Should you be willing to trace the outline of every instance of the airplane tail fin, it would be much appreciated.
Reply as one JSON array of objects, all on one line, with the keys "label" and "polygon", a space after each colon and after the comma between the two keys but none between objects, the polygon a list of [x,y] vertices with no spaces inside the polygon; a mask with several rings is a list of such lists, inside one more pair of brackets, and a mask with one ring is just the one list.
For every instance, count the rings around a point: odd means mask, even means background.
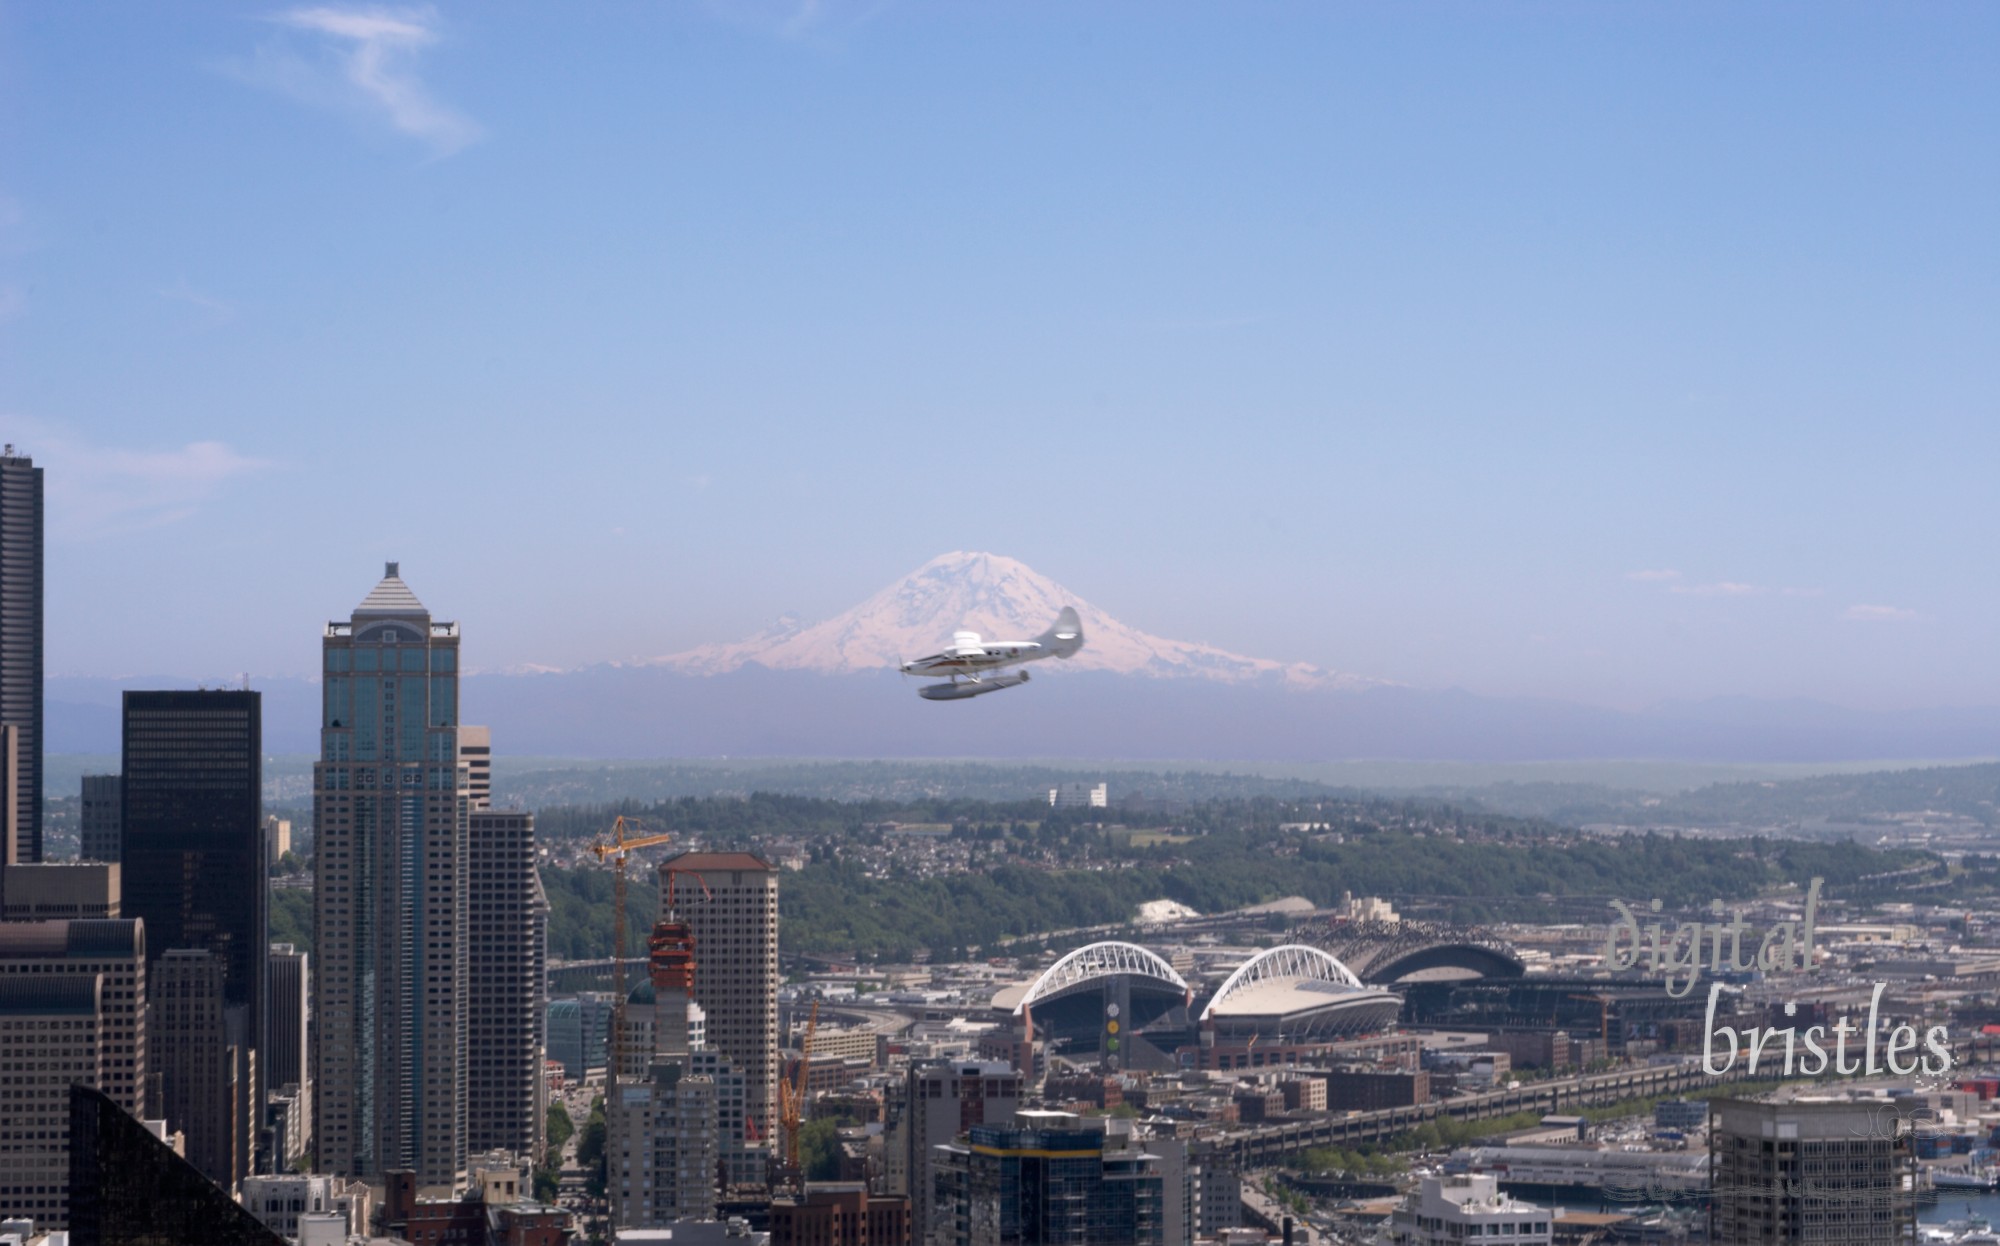
[{"label": "airplane tail fin", "polygon": [[1073,607],[1065,606],[1052,626],[1037,639],[1038,643],[1059,657],[1067,659],[1083,647],[1084,637],[1079,617]]}]

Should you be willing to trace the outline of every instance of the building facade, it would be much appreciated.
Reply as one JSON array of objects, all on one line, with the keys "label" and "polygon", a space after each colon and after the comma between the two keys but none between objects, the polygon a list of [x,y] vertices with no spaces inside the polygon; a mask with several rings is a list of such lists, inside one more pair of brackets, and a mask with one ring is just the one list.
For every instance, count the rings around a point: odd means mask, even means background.
[{"label": "building facade", "polygon": [[312,1092],[310,1048],[311,1020],[311,973],[308,955],[287,943],[274,943],[267,958],[267,993],[269,1013],[266,1048],[260,1053],[266,1097],[265,1123],[271,1134],[272,1169],[289,1170],[292,1159],[310,1149],[312,1136]]},{"label": "building facade", "polygon": [[246,1128],[246,1117],[261,1125],[261,1111],[249,1112],[238,1052],[232,1038],[224,992],[224,970],[220,958],[204,949],[180,948],[162,954],[149,969],[148,1034],[161,1100],[152,1109],[185,1138],[184,1157],[217,1185],[233,1191],[248,1172],[254,1152],[254,1132]]},{"label": "building facade", "polygon": [[936,1246],[1162,1246],[1169,1241],[1163,1177],[1159,1157],[1141,1149],[1107,1146],[1105,1133],[1057,1125],[1053,1127],[977,1127],[970,1131],[969,1145],[937,1147],[935,1186],[926,1240]]},{"label": "building facade", "polygon": [[662,917],[649,937],[648,978],[628,999],[627,1016],[644,1009],[653,1015],[642,1075],[633,1076],[640,1059],[629,1049],[620,1052],[607,1094],[607,1186],[615,1225],[621,1228],[651,1228],[686,1220],[713,1220],[716,1213],[720,1118],[716,1079],[694,1073],[691,1017],[698,1007],[691,996],[696,974],[695,944],[686,923]]},{"label": "building facade", "polygon": [[421,1185],[455,1186],[463,1182],[467,1159],[466,838],[457,747],[459,632],[456,624],[433,619],[390,563],[383,578],[345,621],[330,622],[323,631],[321,755],[314,774],[315,886],[316,1151],[320,1168],[335,1175],[379,1180],[389,1170],[414,1170]]},{"label": "building facade", "polygon": [[75,1243],[200,1243],[204,1246],[289,1246],[285,1238],[263,1224],[118,1105],[94,1089],[80,1084],[67,1088],[72,1155],[68,1171],[71,1236]]},{"label": "building facade", "polygon": [[1498,1178],[1491,1174],[1455,1174],[1425,1177],[1419,1190],[1410,1196],[1405,1205],[1393,1213],[1384,1239],[1392,1246],[1460,1246],[1468,1238],[1490,1239],[1513,1246],[1547,1246],[1553,1240],[1552,1213],[1546,1208],[1516,1200],[1498,1190]]},{"label": "building facade", "polygon": [[0,1081],[6,1084],[5,1114],[0,1114],[0,1217],[30,1217],[39,1228],[68,1228],[69,1084],[97,1087],[103,1077],[102,975],[70,973],[45,976],[8,975],[0,978]]},{"label": "building facade", "polygon": [[934,1177],[933,1167],[939,1146],[957,1141],[976,1127],[1010,1125],[1022,1103],[1023,1075],[1010,1065],[997,1062],[963,1061],[914,1067],[908,1071],[902,1113],[890,1143],[888,1191],[910,1196],[913,1222],[920,1235],[930,1225]]},{"label": "building facade", "polygon": [[47,920],[114,919],[122,916],[122,886],[120,866],[113,862],[91,861],[58,861],[4,866],[5,883],[0,892],[4,897],[4,920]]},{"label": "building facade", "polygon": [[581,1083],[591,1071],[607,1068],[611,1029],[615,1012],[615,996],[608,992],[591,991],[552,1000],[548,1006],[546,1028],[548,1058],[562,1063],[567,1080]]},{"label": "building facade", "polygon": [[1893,1104],[1837,1101],[1773,1103],[1718,1098],[1710,1102],[1710,1240],[1748,1246],[1788,1243],[1841,1246],[1912,1241],[1916,1232],[1916,1174],[1910,1121],[1899,1117]]},{"label": "building facade", "polygon": [[122,795],[119,775],[84,775],[81,780],[80,821],[80,858],[86,861],[118,863],[122,849],[120,824]]},{"label": "building facade", "polygon": [[141,921],[125,920],[31,921],[0,923],[0,980],[78,974],[103,978],[101,1037],[103,1071],[97,1086],[136,1118],[151,1112],[146,1090],[149,1072],[145,1004],[148,995],[146,932]]},{"label": "building facade", "polygon": [[546,1107],[545,1079],[540,1075],[547,1021],[546,958],[548,903],[540,881],[533,815],[519,811],[496,812],[475,807],[469,812],[467,925],[468,995],[468,1147],[474,1152],[503,1150],[532,1155],[540,1153]]},{"label": "building facade", "polygon": [[[268,866],[262,822],[261,694],[254,691],[129,691],[124,694],[120,864],[124,913],[146,922],[148,952],[156,966],[169,951],[191,949],[212,953],[220,970],[225,1048],[235,1050],[233,1113],[226,1171],[208,1166],[213,1152],[203,1149],[197,1165],[228,1189],[252,1170],[263,1097],[258,1068],[265,1024],[268,935]],[[154,1057],[163,1069],[182,1030],[154,1042]],[[213,1051],[205,1034],[202,1049],[187,1056],[186,1069],[200,1065]],[[197,1132],[168,1115],[170,1127],[188,1130],[192,1147]]]},{"label": "building facade", "polygon": [[16,727],[15,779],[11,793],[15,811],[16,843],[12,861],[33,862],[42,860],[44,726],[43,721],[44,520],[43,471],[9,445],[0,451],[0,724]]},{"label": "building facade", "polygon": [[45,921],[0,923],[0,1088],[7,1092],[0,1113],[0,1219],[23,1215],[50,1229],[65,1228],[69,1215],[69,1084],[116,1091],[117,1109],[135,1116],[144,1110],[145,1028],[138,1007],[146,995],[144,932],[137,921]]},{"label": "building facade", "polygon": [[777,1082],[779,1067],[777,996],[778,871],[772,865],[749,853],[686,853],[661,865],[662,895],[668,871],[699,876],[704,887],[678,883],[675,895],[688,897],[679,906],[679,917],[685,921],[699,950],[692,994],[705,1013],[708,1046],[726,1056],[745,1075],[748,1095],[746,1110],[756,1135],[766,1140],[777,1137]]},{"label": "building facade", "polygon": [[805,1185],[801,1196],[775,1199],[770,1208],[770,1246],[910,1246],[910,1207],[906,1196],[872,1194],[863,1182],[810,1182]]},{"label": "building facade", "polygon": [[471,810],[483,810],[491,808],[492,774],[492,754],[490,729],[483,726],[467,725],[459,728],[459,756],[465,768],[466,789]]}]

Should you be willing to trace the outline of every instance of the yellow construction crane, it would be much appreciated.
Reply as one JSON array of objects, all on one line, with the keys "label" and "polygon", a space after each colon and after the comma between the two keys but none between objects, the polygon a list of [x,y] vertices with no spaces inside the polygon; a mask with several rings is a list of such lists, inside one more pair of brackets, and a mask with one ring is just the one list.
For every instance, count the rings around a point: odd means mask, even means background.
[{"label": "yellow construction crane", "polygon": [[[671,840],[671,834],[643,834],[645,829],[639,819],[621,815],[615,819],[610,838],[592,845],[591,849],[601,863],[609,859],[614,866],[614,937],[611,972],[614,1001],[606,1085],[608,1102],[616,1087],[622,1061],[626,1003],[624,968],[626,948],[626,868],[629,852],[640,848],[664,844]],[[634,834],[628,838],[628,827]]]},{"label": "yellow construction crane", "polygon": [[779,1082],[781,1125],[784,1131],[784,1176],[803,1189],[803,1174],[800,1167],[799,1142],[809,1081],[811,1053],[815,1034],[819,1001],[814,999],[801,1045],[799,1063],[795,1078],[781,1078]]}]

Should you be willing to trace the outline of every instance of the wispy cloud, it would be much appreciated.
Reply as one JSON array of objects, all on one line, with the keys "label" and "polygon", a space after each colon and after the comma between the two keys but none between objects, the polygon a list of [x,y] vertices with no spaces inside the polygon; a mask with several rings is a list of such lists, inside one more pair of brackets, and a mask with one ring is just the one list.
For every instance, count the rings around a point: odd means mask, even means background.
[{"label": "wispy cloud", "polygon": [[1873,604],[1856,604],[1848,607],[1841,615],[1843,620],[1865,622],[1905,622],[1918,620],[1922,617],[1917,611],[1896,606]]},{"label": "wispy cloud", "polygon": [[1679,579],[1681,573],[1675,570],[1665,569],[1653,569],[1649,570],[1638,570],[1625,573],[1625,579],[1640,582],[1667,582]]},{"label": "wispy cloud", "polygon": [[802,43],[816,41],[871,21],[890,7],[889,0],[706,0],[705,10],[712,19],[783,40]]},{"label": "wispy cloud", "polygon": [[1699,584],[1672,584],[1668,590],[1677,594],[1710,597],[1741,597],[1762,595],[1772,591],[1767,587],[1730,580]]},{"label": "wispy cloud", "polygon": [[52,535],[62,539],[90,540],[158,527],[187,519],[216,497],[230,482],[273,466],[216,440],[194,441],[170,450],[95,446],[33,421],[8,417],[0,421],[18,452],[28,454],[44,469]]},{"label": "wispy cloud", "polygon": [[237,309],[235,305],[196,288],[183,279],[172,286],[159,289],[156,293],[164,300],[191,309],[187,328],[192,331],[201,331],[217,327],[234,319]]},{"label": "wispy cloud", "polygon": [[440,39],[442,23],[432,8],[397,9],[324,5],[289,10],[270,19],[282,26],[317,37],[322,56],[311,61],[286,48],[261,48],[250,62],[224,67],[233,75],[312,105],[361,111],[428,145],[437,156],[450,155],[480,138],[483,132],[475,122],[434,98],[417,71],[421,53]]}]

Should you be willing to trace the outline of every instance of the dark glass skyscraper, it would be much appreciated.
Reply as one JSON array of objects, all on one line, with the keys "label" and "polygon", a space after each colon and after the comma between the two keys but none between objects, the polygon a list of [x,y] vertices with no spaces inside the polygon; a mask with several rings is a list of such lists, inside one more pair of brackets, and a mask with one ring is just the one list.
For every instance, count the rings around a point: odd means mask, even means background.
[{"label": "dark glass skyscraper", "polygon": [[261,804],[261,694],[253,691],[137,691],[125,693],[121,825],[124,916],[145,921],[150,969],[175,948],[212,952],[220,960],[226,1040],[245,1060],[233,1153],[247,1154],[241,1138],[254,1136],[262,1089],[249,1054],[263,1050],[268,946],[268,877]]},{"label": "dark glass skyscraper", "polygon": [[43,690],[43,474],[26,455],[17,455],[10,444],[0,454],[0,723],[17,727],[17,782],[12,793],[18,816],[18,861],[31,862],[42,860]]}]

